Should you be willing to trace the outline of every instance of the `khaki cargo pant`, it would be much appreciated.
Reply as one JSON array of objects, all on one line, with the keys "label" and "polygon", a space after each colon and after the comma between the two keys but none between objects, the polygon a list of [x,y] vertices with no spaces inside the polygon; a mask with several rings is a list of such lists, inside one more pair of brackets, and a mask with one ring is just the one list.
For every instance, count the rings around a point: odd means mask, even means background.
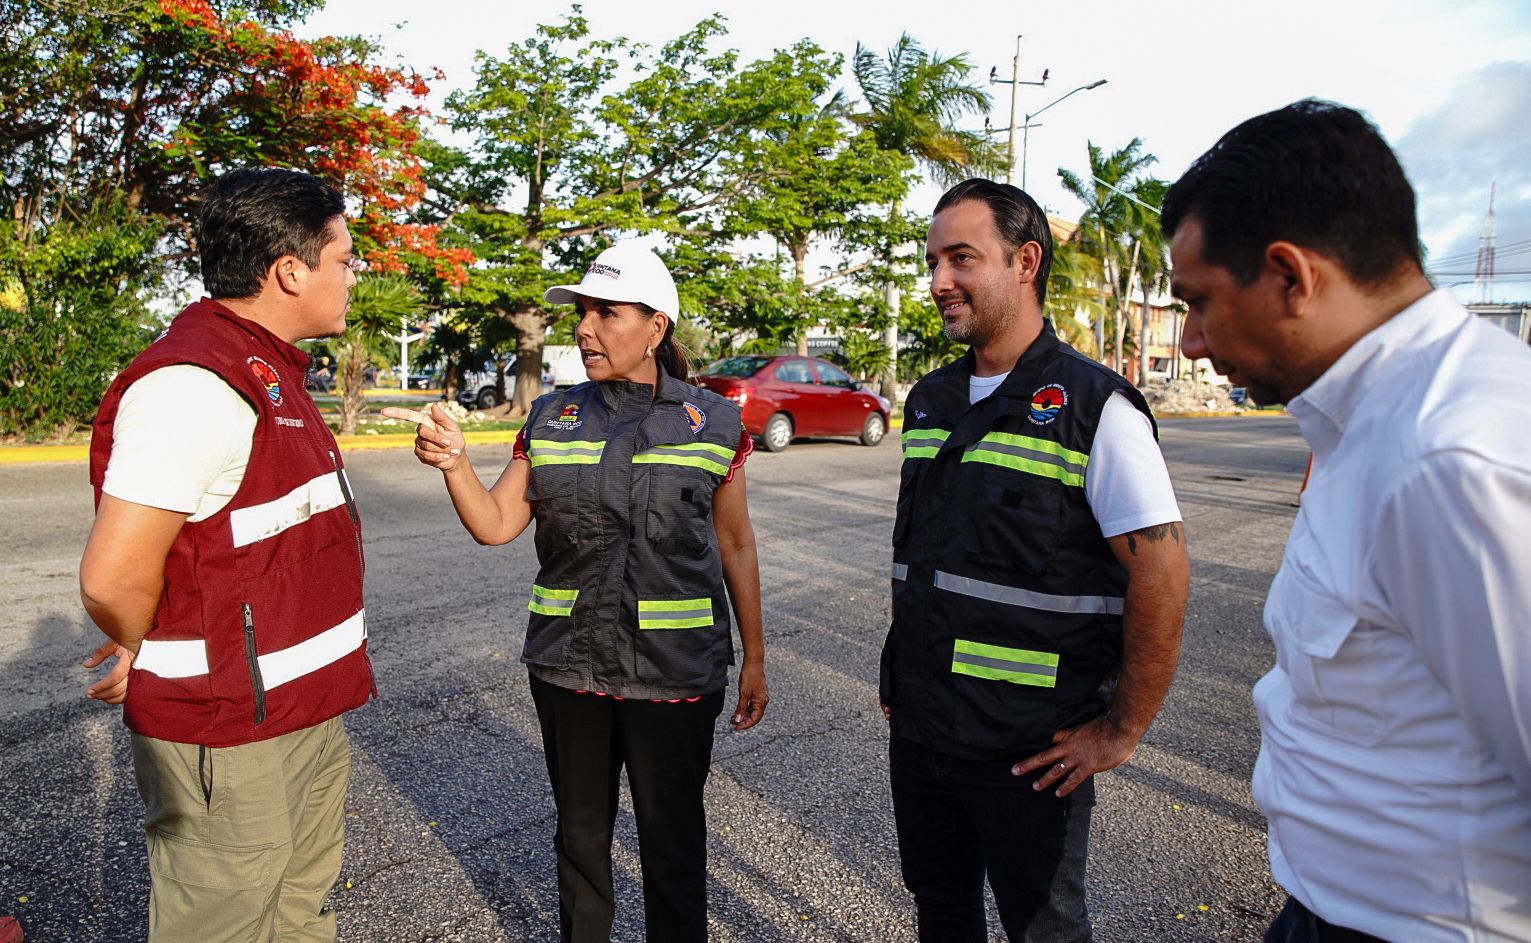
[{"label": "khaki cargo pant", "polygon": [[340,717],[321,724],[264,741],[228,748],[205,748],[133,735],[132,744],[137,785],[144,802],[151,885],[149,912],[149,943],[333,943],[337,935],[334,912],[321,909],[340,872],[343,834],[343,806],[350,769],[350,750]]}]

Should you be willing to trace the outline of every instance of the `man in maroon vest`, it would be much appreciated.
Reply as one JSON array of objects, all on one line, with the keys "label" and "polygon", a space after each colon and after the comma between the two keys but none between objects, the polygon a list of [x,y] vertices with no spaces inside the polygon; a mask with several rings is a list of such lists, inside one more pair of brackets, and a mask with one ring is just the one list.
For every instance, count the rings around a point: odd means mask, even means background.
[{"label": "man in maroon vest", "polygon": [[339,873],[349,750],[339,715],[365,702],[374,688],[367,654],[360,524],[335,440],[303,387],[308,358],[295,341],[341,334],[357,267],[339,193],[307,174],[281,170],[240,170],[220,178],[205,194],[198,238],[207,297],[191,306],[110,385],[95,420],[90,461],[98,512],[81,563],[82,602],[108,639],[85,663],[92,668],[116,656],[112,669],[86,692],[95,699],[124,704],[139,791],[144,800],[151,883],[149,926],[151,943],[242,941],[334,941],[336,920],[323,904]]}]

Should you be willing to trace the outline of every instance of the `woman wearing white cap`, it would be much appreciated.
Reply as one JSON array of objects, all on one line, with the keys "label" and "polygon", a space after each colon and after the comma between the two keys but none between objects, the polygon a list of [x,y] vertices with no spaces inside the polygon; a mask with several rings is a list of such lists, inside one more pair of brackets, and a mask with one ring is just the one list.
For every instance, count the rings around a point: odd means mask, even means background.
[{"label": "woman wearing white cap", "polygon": [[674,283],[662,261],[648,248],[624,242],[602,252],[578,283],[547,290],[546,302],[578,306],[576,338],[590,382],[544,396],[533,403],[510,464],[493,487],[486,490],[470,466],[462,433],[444,414],[387,409],[384,414],[420,422],[415,451],[422,463],[441,469],[463,526],[483,545],[513,541],[534,518],[540,571],[531,588],[523,661],[529,669],[558,816],[556,837],[562,938],[567,943],[608,940],[614,913],[610,850],[620,771],[626,766],[639,835],[648,941],[682,943],[706,940],[706,831],[702,792],[733,653],[729,604],[744,650],[732,727],[741,731],[758,723],[767,704],[756,549],[748,513],[742,464],[751,447],[734,403],[686,383],[688,363],[673,336],[679,305]]}]

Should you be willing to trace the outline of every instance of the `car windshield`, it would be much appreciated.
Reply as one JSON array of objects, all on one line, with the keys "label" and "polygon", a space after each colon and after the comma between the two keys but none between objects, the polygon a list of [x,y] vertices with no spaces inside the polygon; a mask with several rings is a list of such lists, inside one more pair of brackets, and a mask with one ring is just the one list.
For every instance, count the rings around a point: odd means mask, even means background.
[{"label": "car windshield", "polygon": [[762,356],[736,356],[722,359],[714,362],[702,371],[702,375],[708,376],[742,378],[752,376],[768,363],[771,358]]}]

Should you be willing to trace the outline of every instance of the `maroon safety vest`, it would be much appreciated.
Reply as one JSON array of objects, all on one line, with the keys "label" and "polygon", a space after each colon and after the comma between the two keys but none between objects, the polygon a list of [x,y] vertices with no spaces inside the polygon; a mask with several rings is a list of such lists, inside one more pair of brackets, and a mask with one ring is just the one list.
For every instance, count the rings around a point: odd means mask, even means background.
[{"label": "maroon safety vest", "polygon": [[249,462],[240,488],[227,506],[205,520],[183,526],[164,563],[165,589],[154,624],[133,664],[123,719],[133,731],[159,739],[221,747],[263,740],[314,725],[363,704],[374,689],[367,652],[362,583],[364,565],[359,521],[336,442],[304,388],[307,355],[257,324],[206,298],[186,308],[163,335],[135,359],[108,388],[95,419],[91,447],[91,481],[99,505],[120,398],[131,383],[159,367],[189,363],[217,374],[252,405],[257,415]]}]

